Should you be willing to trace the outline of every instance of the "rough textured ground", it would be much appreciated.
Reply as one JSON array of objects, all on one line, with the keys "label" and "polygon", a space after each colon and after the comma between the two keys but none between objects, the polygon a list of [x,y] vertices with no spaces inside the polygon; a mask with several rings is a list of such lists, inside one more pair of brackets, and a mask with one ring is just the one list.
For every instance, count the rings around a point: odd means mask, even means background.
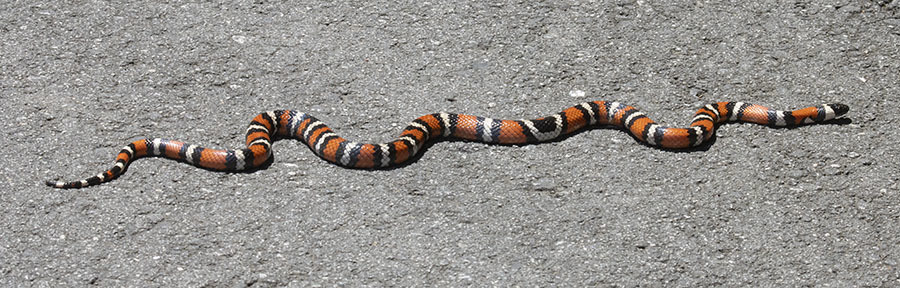
[{"label": "rough textured ground", "polygon": [[[900,286],[900,176],[897,102],[900,88],[900,2],[843,0],[654,4],[650,1],[446,3],[401,2],[272,4],[262,1],[155,4],[151,1],[66,5],[50,1],[7,1],[0,5],[0,94],[1,105],[0,286],[153,286],[464,285],[581,286]],[[45,179],[80,179],[110,167],[115,153],[128,141],[141,137],[165,137],[216,147],[240,148],[246,123],[260,111],[287,108],[310,112],[353,141],[390,141],[407,122],[423,114],[444,111],[513,119],[543,116],[586,100],[618,100],[638,107],[659,122],[685,127],[696,108],[710,101],[739,100],[784,109],[831,102],[850,104],[849,124],[777,129],[747,124],[724,125],[709,149],[680,153],[649,148],[619,130],[593,129],[559,142],[520,147],[461,142],[436,142],[419,160],[401,169],[374,171],[344,169],[318,159],[299,142],[282,140],[274,145],[276,159],[270,168],[252,173],[217,173],[162,159],[139,159],[120,179],[94,188],[64,191],[44,187]]]}]

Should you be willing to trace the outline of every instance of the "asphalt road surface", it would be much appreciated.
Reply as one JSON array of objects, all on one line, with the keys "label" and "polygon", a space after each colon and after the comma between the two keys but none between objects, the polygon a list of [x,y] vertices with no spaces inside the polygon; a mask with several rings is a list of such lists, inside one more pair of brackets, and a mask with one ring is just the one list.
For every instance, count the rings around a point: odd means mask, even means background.
[{"label": "asphalt road surface", "polygon": [[[481,3],[363,2],[278,4],[254,1],[159,4],[155,1],[62,3],[55,1],[8,1],[0,4],[0,92],[2,103],[0,245],[0,286],[483,286],[900,286],[900,132],[900,1],[752,1],[736,3],[628,1],[536,1]],[[499,146],[461,141],[435,142],[418,160],[397,169],[371,171],[340,168],[317,158],[300,141],[276,141],[271,166],[252,173],[215,172],[160,158],[138,159],[120,179],[78,191],[44,187],[44,180],[77,180],[110,168],[116,153],[129,141],[145,137],[164,137],[212,147],[241,148],[246,124],[260,111],[291,108],[316,115],[347,139],[377,142],[392,140],[409,121],[424,114],[445,111],[508,119],[535,118],[590,100],[616,100],[639,108],[657,122],[685,127],[698,106],[717,101],[744,101],[786,110],[839,101],[851,107],[846,121],[784,130],[749,124],[722,125],[714,143],[703,149],[675,152],[644,146],[619,129],[591,129],[558,142],[523,146]]]}]

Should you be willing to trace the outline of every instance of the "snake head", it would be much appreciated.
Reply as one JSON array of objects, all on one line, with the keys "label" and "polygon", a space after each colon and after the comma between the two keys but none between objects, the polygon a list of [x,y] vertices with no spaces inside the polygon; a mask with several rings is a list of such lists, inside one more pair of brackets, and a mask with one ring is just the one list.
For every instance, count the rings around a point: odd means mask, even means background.
[{"label": "snake head", "polygon": [[845,114],[849,111],[849,106],[839,103],[833,103],[831,104],[827,104],[834,110],[835,116],[836,118]]}]

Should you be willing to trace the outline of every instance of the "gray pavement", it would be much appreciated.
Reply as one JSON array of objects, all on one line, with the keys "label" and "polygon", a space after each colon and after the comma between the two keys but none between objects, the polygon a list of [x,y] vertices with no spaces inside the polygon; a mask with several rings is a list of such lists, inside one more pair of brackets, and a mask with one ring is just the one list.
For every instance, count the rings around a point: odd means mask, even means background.
[{"label": "gray pavement", "polygon": [[[253,1],[210,3],[92,2],[68,5],[50,1],[0,2],[0,94],[2,110],[0,218],[0,286],[461,286],[833,286],[900,286],[900,172],[897,100],[900,93],[900,1],[753,1],[745,3],[625,1],[456,3],[332,2],[281,4]],[[165,159],[140,159],[119,180],[83,190],[53,190],[42,185],[46,179],[79,179],[109,168],[116,152],[129,141],[144,137],[164,137],[214,147],[242,148],[245,125],[259,112],[276,109],[308,111],[352,141],[390,141],[410,119],[439,110],[511,119],[540,117],[589,100],[617,100],[637,107],[658,122],[685,127],[697,107],[715,101],[746,101],[784,110],[838,101],[850,106],[849,123],[778,129],[748,124],[722,125],[715,143],[700,151],[674,152],[650,148],[615,129],[592,129],[558,142],[526,146],[496,146],[460,141],[435,142],[419,160],[399,169],[376,171],[345,169],[316,158],[302,143],[288,140],[274,143],[275,159],[271,167],[251,173],[216,173]]]}]

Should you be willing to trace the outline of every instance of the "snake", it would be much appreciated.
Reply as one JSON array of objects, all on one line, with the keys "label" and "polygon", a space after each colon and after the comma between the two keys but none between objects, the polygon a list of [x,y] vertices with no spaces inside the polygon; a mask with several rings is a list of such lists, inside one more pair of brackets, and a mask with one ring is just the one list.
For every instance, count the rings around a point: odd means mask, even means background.
[{"label": "snake", "polygon": [[46,185],[57,188],[81,188],[107,182],[120,176],[134,160],[144,157],[162,157],[217,171],[246,171],[260,168],[272,155],[272,141],[279,139],[296,139],[306,144],[315,155],[331,163],[350,168],[388,168],[405,164],[415,156],[428,141],[444,138],[452,138],[492,144],[531,144],[559,140],[587,127],[612,126],[626,131],[638,141],[647,145],[664,149],[690,149],[708,142],[714,136],[717,126],[726,122],[745,122],[777,127],[791,127],[829,121],[845,115],[849,110],[848,106],[840,103],[826,104],[789,111],[776,110],[764,106],[739,102],[719,102],[706,105],[697,110],[688,128],[669,127],[658,124],[634,107],[619,102],[591,101],[570,107],[556,114],[531,120],[503,120],[463,114],[437,113],[421,116],[410,123],[395,140],[385,143],[359,143],[340,137],[322,121],[306,113],[289,110],[277,110],[260,113],[253,118],[246,130],[246,149],[214,149],[172,140],[148,138],[129,143],[117,154],[113,167],[94,176],[78,181],[46,181]]}]

